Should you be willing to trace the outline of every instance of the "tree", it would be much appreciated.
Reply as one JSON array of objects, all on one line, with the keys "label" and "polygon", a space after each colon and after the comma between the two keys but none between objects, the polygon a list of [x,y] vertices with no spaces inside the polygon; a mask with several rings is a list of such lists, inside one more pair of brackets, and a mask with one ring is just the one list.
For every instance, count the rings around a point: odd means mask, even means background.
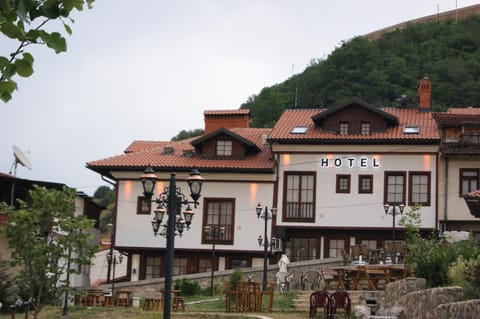
[{"label": "tree", "polygon": [[202,129],[194,129],[192,130],[183,130],[181,131],[175,136],[170,140],[174,141],[177,141],[186,139],[204,134],[204,130]]},{"label": "tree", "polygon": [[[8,102],[12,97],[13,91],[17,89],[17,85],[13,78],[17,75],[23,77],[28,77],[32,75],[34,58],[31,53],[27,52],[26,48],[33,44],[45,45],[54,50],[57,54],[67,50],[66,41],[62,34],[57,31],[47,31],[47,23],[54,21],[60,21],[63,25],[64,29],[68,35],[72,33],[71,27],[66,22],[74,22],[70,15],[74,9],[82,11],[85,4],[90,8],[94,0],[0,0],[0,32],[7,37],[19,44],[14,51],[8,54],[0,53],[0,97],[4,102]],[[53,29],[49,26],[48,30]]]},{"label": "tree", "polygon": [[105,186],[100,186],[95,192],[93,198],[96,203],[104,208],[101,213],[100,218],[99,228],[102,234],[110,230],[108,226],[113,223],[113,211],[115,207],[115,191],[110,188],[111,187]]},{"label": "tree", "polygon": [[[20,287],[22,299],[28,300],[36,318],[43,305],[58,301],[60,296],[68,289],[69,283],[66,279],[66,272],[79,273],[80,266],[90,264],[90,260],[98,246],[90,242],[92,235],[90,231],[95,222],[82,215],[74,216],[76,192],[72,189],[66,188],[62,190],[48,189],[34,185],[33,189],[29,193],[31,199],[28,203],[20,200],[20,209],[16,210],[12,207],[3,207],[8,215],[8,234],[9,244],[12,249],[12,266],[20,266],[20,271],[16,284]],[[74,267],[67,268],[69,259]]]}]

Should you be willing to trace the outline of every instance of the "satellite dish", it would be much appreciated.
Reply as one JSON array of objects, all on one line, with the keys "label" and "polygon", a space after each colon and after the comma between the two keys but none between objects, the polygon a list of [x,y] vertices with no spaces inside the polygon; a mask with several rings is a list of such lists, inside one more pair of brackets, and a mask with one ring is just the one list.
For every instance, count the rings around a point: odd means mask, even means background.
[{"label": "satellite dish", "polygon": [[[31,164],[29,160],[25,154],[21,150],[21,149],[14,145],[12,146],[14,157],[14,164],[13,162],[12,167],[14,170],[14,174],[12,175],[16,176],[16,169],[18,164],[20,164],[25,167],[29,169],[31,169]],[[13,171],[10,171],[10,175],[12,172]]]}]

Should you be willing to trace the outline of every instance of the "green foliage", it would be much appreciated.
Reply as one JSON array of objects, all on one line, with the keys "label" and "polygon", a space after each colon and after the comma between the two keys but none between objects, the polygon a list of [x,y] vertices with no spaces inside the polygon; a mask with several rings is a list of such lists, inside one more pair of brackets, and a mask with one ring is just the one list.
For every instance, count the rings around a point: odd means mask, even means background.
[{"label": "green foliage", "polygon": [[[422,237],[419,227],[421,224],[421,206],[415,205],[401,217],[399,225],[406,227],[407,244],[409,253],[406,257],[405,263],[411,272],[417,277],[426,278],[428,287],[433,287],[444,286],[450,284],[452,280],[459,284],[465,279],[457,274],[464,269],[463,260],[469,260],[477,258],[480,254],[480,250],[475,240],[471,239],[463,241],[449,243],[444,239],[438,237],[436,232],[431,233],[426,237]],[[456,266],[451,266],[456,262]]]},{"label": "green foliage", "polygon": [[340,104],[346,99],[356,96],[372,104],[382,106],[396,106],[398,98],[402,95],[407,95],[408,107],[417,106],[418,99],[416,90],[417,82],[426,75],[432,80],[432,108],[437,111],[444,110],[448,107],[456,107],[477,105],[480,98],[480,33],[475,31],[480,28],[480,17],[473,16],[456,23],[452,20],[413,24],[401,29],[385,34],[378,40],[370,40],[358,36],[336,48],[325,60],[313,59],[303,73],[293,76],[282,83],[262,89],[258,95],[251,96],[241,107],[252,110],[252,127],[272,127],[284,109],[294,107],[296,100],[299,108],[329,107]]},{"label": "green foliage", "polygon": [[464,291],[464,299],[480,299],[480,255],[472,259],[466,259],[462,256],[459,256],[454,264],[450,268],[448,274],[449,279],[451,284],[461,286]]},{"label": "green foliage", "polygon": [[107,186],[100,186],[95,192],[93,196],[93,201],[100,206],[106,208],[101,212],[100,219],[99,228],[102,234],[110,230],[109,224],[113,224],[113,213],[115,206],[115,202],[116,196],[114,190]]},{"label": "green foliage", "polygon": [[174,286],[174,289],[181,290],[183,296],[195,296],[200,294],[202,289],[199,284],[198,282],[184,278],[180,279],[176,279]]},{"label": "green foliage", "polygon": [[0,261],[0,302],[4,307],[3,311],[7,311],[7,305],[10,305],[14,303],[15,289],[13,284],[14,280],[12,276],[8,271],[9,267],[7,261]]},{"label": "green foliage", "polygon": [[204,134],[204,130],[202,129],[196,129],[192,130],[182,130],[175,136],[170,140],[172,141],[177,141],[186,139]]},{"label": "green foliage", "polygon": [[[71,273],[79,273],[82,265],[88,265],[98,245],[90,243],[92,235],[89,230],[93,227],[94,221],[89,219],[82,215],[74,216],[76,192],[72,189],[66,188],[62,190],[48,189],[34,185],[33,189],[29,193],[31,200],[27,203],[19,200],[21,208],[17,210],[4,204],[3,208],[8,214],[8,234],[9,244],[13,251],[11,262],[12,266],[19,266],[21,270],[16,283],[21,290],[21,295],[24,300],[34,300],[32,306],[36,314],[40,311],[43,305],[57,301],[59,297],[69,286],[65,275],[67,271]],[[69,258],[73,266],[67,269]]]},{"label": "green foliage", "polygon": [[229,279],[231,288],[233,290],[235,290],[239,282],[243,281],[244,276],[240,269],[239,268],[235,268]]},{"label": "green foliage", "polygon": [[69,17],[74,8],[79,11],[83,10],[84,4],[90,8],[94,0],[0,0],[0,32],[6,37],[10,38],[13,42],[18,43],[18,47],[13,52],[0,54],[0,99],[7,103],[12,97],[13,91],[17,89],[17,85],[13,78],[17,75],[23,77],[30,77],[33,73],[33,67],[34,59],[32,55],[25,51],[27,47],[33,44],[45,45],[53,50],[58,54],[67,50],[66,39],[57,31],[49,31],[53,28],[45,28],[49,21],[60,21],[66,33],[70,35],[72,32],[71,28],[67,21],[73,23],[73,19]]}]

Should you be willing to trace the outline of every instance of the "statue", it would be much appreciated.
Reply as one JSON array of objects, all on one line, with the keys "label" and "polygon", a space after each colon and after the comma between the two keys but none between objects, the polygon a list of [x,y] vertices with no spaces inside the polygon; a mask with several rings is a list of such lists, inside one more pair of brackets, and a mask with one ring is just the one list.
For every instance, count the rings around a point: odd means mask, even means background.
[{"label": "statue", "polygon": [[287,270],[287,266],[290,262],[289,263],[289,259],[286,254],[282,254],[282,255],[278,263],[277,263],[279,267],[279,272],[288,272]]},{"label": "statue", "polygon": [[288,273],[287,266],[289,264],[289,260],[286,254],[282,254],[282,255],[278,263],[277,263],[279,267],[279,271],[276,274],[277,284],[280,289],[280,291],[284,292],[284,291],[288,290],[289,282],[291,278],[290,274]]}]

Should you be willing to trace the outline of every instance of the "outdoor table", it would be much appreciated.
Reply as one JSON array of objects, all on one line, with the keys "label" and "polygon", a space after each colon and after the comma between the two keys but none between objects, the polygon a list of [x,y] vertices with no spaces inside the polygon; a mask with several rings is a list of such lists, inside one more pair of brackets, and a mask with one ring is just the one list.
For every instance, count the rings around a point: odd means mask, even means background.
[{"label": "outdoor table", "polygon": [[117,289],[119,290],[115,290],[115,296],[114,301],[116,306],[122,306],[126,307],[130,306],[130,296],[132,292],[133,291],[129,290]]},{"label": "outdoor table", "polygon": [[366,281],[369,290],[378,290],[378,283],[383,280],[386,284],[396,280],[405,278],[407,274],[407,270],[404,264],[399,264],[390,265],[384,264],[378,264],[372,265],[367,264],[363,265],[355,265],[349,266],[331,267],[330,269],[334,270],[337,274],[338,281],[337,285],[337,289],[345,289],[345,285],[347,281],[347,277],[351,277],[352,282],[351,289],[354,290],[363,290],[361,283],[362,280]]},{"label": "outdoor table", "polygon": [[86,295],[87,302],[87,306],[101,306],[103,305],[103,301],[104,291],[99,289],[88,289]]}]

